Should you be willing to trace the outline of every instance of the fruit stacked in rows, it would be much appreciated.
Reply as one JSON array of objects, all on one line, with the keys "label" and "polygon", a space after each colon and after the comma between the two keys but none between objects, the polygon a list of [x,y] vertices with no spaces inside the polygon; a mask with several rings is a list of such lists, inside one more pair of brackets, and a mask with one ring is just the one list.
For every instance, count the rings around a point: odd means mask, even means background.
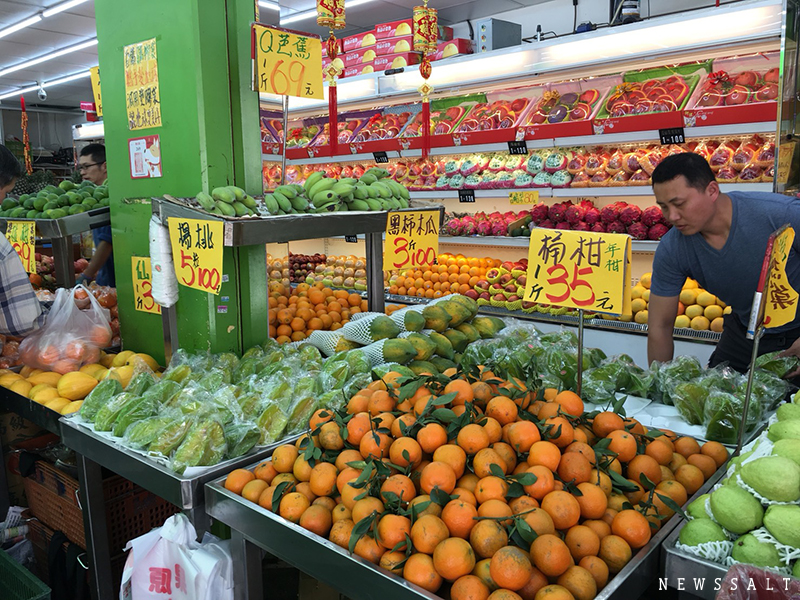
[{"label": "fruit stacked in rows", "polygon": [[313,272],[309,272],[303,280],[310,285],[316,283],[321,283],[327,287],[341,288],[362,292],[367,290],[366,267],[366,258],[349,255],[331,256],[326,257],[323,264],[317,264]]},{"label": "fruit stacked in rows", "polygon": [[775,100],[778,95],[778,86],[780,78],[780,70],[776,67],[764,72],[749,70],[742,71],[738,73],[730,73],[723,70],[716,71],[708,75],[700,89],[700,94],[692,108],[723,106],[733,106],[758,102],[765,102]]},{"label": "fruit stacked in rows", "polygon": [[0,217],[27,219],[55,219],[77,214],[99,207],[105,207],[109,205],[108,189],[106,185],[96,186],[87,180],[77,185],[70,181],[66,180],[61,182],[58,186],[48,185],[36,194],[23,194],[16,198],[7,197],[0,205]]},{"label": "fruit stacked in rows", "polygon": [[403,271],[393,271],[385,272],[385,287],[389,293],[404,296],[410,296],[434,299],[453,293],[459,293],[464,294],[475,286],[486,274],[487,270],[499,266],[501,261],[491,258],[466,257],[462,254],[454,255],[446,253],[437,256],[437,264],[418,269],[410,269]]},{"label": "fruit stacked in rows", "polygon": [[352,314],[367,310],[367,302],[361,298],[360,294],[350,293],[344,290],[332,290],[319,283],[312,286],[303,283],[290,290],[280,283],[270,282],[268,305],[269,336],[281,343],[304,340],[312,331],[335,331],[348,322]]},{"label": "fruit stacked in rows", "polygon": [[676,111],[682,108],[694,85],[693,81],[684,79],[680,74],[674,74],[668,77],[658,79],[654,78],[641,82],[627,81],[616,86],[605,100],[604,113],[600,115],[614,118],[623,116]]},{"label": "fruit stacked in rows", "polygon": [[723,446],[644,427],[634,419],[607,412],[585,414],[582,400],[573,392],[548,389],[540,394],[519,380],[503,381],[486,369],[468,377],[453,370],[438,378],[406,377],[394,370],[351,397],[345,411],[319,410],[310,419],[311,435],[276,449],[271,459],[250,470],[238,469],[228,475],[224,486],[246,499],[433,593],[448,588],[450,599],[485,598],[494,590],[496,598],[594,598],[673,513],[729,458]]}]

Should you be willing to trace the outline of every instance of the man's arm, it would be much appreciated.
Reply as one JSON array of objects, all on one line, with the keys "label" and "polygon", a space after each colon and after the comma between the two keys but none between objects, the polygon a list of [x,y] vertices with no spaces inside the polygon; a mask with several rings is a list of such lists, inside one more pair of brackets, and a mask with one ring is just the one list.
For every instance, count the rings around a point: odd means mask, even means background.
[{"label": "man's arm", "polygon": [[41,306],[30,283],[29,279],[16,252],[6,240],[4,236],[0,236],[0,333],[18,336],[23,336],[38,328],[42,323],[44,319]]},{"label": "man's arm", "polygon": [[[793,356],[800,357],[800,339],[797,339],[789,348],[779,354],[780,357]],[[791,379],[795,377],[800,376],[800,367],[798,369],[784,376],[785,379]]]},{"label": "man's arm", "polygon": [[84,270],[82,274],[86,278],[91,280],[95,278],[98,272],[107,261],[113,250],[112,244],[106,241],[100,241],[96,248],[93,256],[88,265]]},{"label": "man's arm", "polygon": [[651,294],[648,305],[648,362],[656,361],[665,362],[673,359],[674,351],[673,331],[678,309],[679,296],[664,297]]}]

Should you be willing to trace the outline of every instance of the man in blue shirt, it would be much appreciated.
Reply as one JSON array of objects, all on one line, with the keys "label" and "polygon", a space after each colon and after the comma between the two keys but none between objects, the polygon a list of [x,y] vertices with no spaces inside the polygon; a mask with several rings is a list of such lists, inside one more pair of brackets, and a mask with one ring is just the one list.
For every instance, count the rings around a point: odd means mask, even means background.
[{"label": "man in blue shirt", "polygon": [[[696,279],[700,286],[733,308],[724,318],[723,334],[709,362],[710,367],[725,362],[742,373],[748,369],[752,352],[752,341],[745,338],[753,298],[758,282],[769,235],[787,223],[800,230],[800,199],[773,193],[741,192],[721,193],[713,172],[703,156],[691,153],[672,155],[663,160],[652,174],[654,196],[665,217],[674,226],[662,239],[655,255],[648,313],[648,360],[671,361],[674,352],[673,329],[678,310],[679,295],[686,278]],[[779,328],[767,330],[759,345],[759,354],[782,350],[788,355],[800,356],[800,311],[795,321]],[[800,245],[800,235],[795,240],[787,262],[787,276],[794,289],[800,291],[800,262],[797,255]]]},{"label": "man in blue shirt", "polygon": [[[95,247],[95,252],[91,260],[79,279],[78,283],[88,280],[96,279],[97,285],[115,287],[115,279],[111,230],[110,225],[92,230]],[[81,174],[84,180],[90,181],[96,185],[104,185],[107,179],[106,151],[102,144],[89,144],[81,150],[78,165]]]}]

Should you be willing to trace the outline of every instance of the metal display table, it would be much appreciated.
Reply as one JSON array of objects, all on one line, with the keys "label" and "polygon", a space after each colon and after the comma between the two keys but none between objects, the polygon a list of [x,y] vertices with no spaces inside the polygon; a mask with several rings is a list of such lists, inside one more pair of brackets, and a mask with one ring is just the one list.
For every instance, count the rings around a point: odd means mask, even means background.
[{"label": "metal display table", "polygon": [[[261,573],[261,550],[265,550],[354,600],[378,598],[382,600],[412,598],[436,599],[440,597],[430,593],[356,556],[351,556],[348,551],[292,523],[224,488],[224,478],[206,484],[206,509],[209,516],[231,527],[233,540],[235,595],[237,600],[263,599],[263,585]],[[664,570],[660,547],[679,524],[681,518],[676,516],[667,521],[648,543],[637,552],[626,566],[595,597],[601,600],[639,598]],[[709,490],[726,472],[721,469],[694,495],[689,499],[687,503]]]},{"label": "metal display table", "polygon": [[111,577],[111,556],[106,550],[109,546],[108,526],[106,521],[102,480],[102,466],[177,506],[186,514],[199,533],[208,530],[210,523],[205,507],[204,487],[207,482],[214,480],[236,468],[254,463],[269,457],[277,446],[294,438],[262,448],[245,456],[230,460],[210,468],[200,476],[190,478],[179,476],[170,469],[137,453],[127,451],[71,419],[62,417],[60,431],[63,443],[76,452],[88,554],[94,568],[90,571],[92,592],[94,600],[102,600],[118,596],[118,590],[113,589]]},{"label": "metal display table", "polygon": [[[105,226],[110,225],[110,207],[99,207],[85,212],[56,219],[35,219],[37,237],[47,239],[52,242],[56,281],[59,286],[70,288],[74,286],[75,282],[74,262],[72,256],[72,235]],[[28,221],[32,219],[20,218],[0,218],[0,228],[4,232],[9,221]]]}]

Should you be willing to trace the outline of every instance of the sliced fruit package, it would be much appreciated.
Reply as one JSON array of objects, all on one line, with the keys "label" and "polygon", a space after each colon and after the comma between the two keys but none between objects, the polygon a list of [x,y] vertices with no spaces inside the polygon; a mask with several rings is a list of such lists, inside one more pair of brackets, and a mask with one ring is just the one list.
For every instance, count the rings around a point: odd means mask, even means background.
[{"label": "sliced fruit package", "polygon": [[[353,141],[359,130],[365,126],[370,118],[377,114],[375,110],[367,112],[352,113],[339,115],[337,124],[338,130],[338,144],[346,144]],[[329,145],[330,141],[329,128],[329,122],[325,120],[322,131],[316,137],[310,145],[314,147]]]},{"label": "sliced fruit package", "polygon": [[755,183],[765,181],[772,181],[774,174],[774,168],[775,146],[773,141],[765,140],[756,134],[745,140],[728,140],[720,144],[708,144],[698,152],[706,156],[712,169],[715,173],[718,183]]},{"label": "sliced fruit package", "polygon": [[[431,135],[444,135],[455,132],[462,120],[471,109],[477,104],[486,102],[486,94],[474,94],[474,95],[431,101],[430,115]],[[401,137],[418,137],[422,135],[422,128],[423,118],[421,110],[408,124],[401,134]]]},{"label": "sliced fruit package", "polygon": [[371,116],[366,122],[354,135],[351,141],[355,143],[375,141],[397,138],[406,126],[421,109],[421,104],[389,107]]},{"label": "sliced fruit package", "polygon": [[702,77],[707,74],[710,68],[710,62],[705,62],[669,68],[665,67],[624,73],[623,82],[610,90],[595,117],[603,118],[679,111],[685,107],[692,92]]},{"label": "sliced fruit package", "polygon": [[593,117],[601,106],[600,100],[611,89],[621,83],[622,78],[618,75],[583,80],[555,83],[533,89],[534,98],[531,102],[529,108],[520,118],[516,125],[520,127],[588,120]]},{"label": "sliced fruit package", "polygon": [[779,63],[779,52],[769,52],[752,55],[713,60],[712,71],[703,77],[687,104],[687,108],[693,109],[750,104],[777,100],[780,74]]},{"label": "sliced fruit package", "polygon": [[[278,111],[271,111],[260,109],[260,119],[261,139],[262,143],[266,143],[271,144],[280,143],[282,136],[279,132],[282,132],[282,114]],[[277,123],[277,129],[275,126]]]},{"label": "sliced fruit package", "polygon": [[299,148],[304,148],[310,145],[321,131],[326,120],[322,118],[290,121],[288,125],[288,135],[286,145],[286,149]]},{"label": "sliced fruit package", "polygon": [[486,102],[479,102],[470,109],[456,129],[457,132],[470,132],[509,129],[513,127],[529,105],[532,89],[519,89],[507,91],[486,93]]}]

